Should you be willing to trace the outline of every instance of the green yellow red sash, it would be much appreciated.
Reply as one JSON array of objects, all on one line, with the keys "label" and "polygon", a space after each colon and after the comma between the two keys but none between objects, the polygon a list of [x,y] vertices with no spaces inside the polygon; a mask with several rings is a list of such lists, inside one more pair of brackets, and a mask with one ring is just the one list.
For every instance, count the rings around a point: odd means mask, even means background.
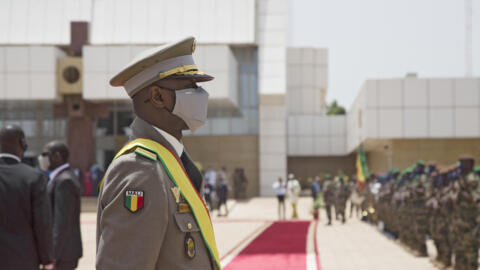
[{"label": "green yellow red sash", "polygon": [[[181,165],[179,160],[172,152],[162,145],[152,140],[140,138],[130,142],[121,149],[114,158],[115,159],[127,152],[134,150],[137,148],[143,148],[156,153],[165,170],[171,179],[180,190],[180,191],[189,205],[199,226],[204,241],[210,253],[216,264],[216,269],[221,269],[214,233],[209,213],[205,205],[203,200],[193,185],[187,174]],[[138,153],[143,155],[148,154],[143,151],[135,151]],[[154,159],[150,156],[146,156],[147,158]]]}]

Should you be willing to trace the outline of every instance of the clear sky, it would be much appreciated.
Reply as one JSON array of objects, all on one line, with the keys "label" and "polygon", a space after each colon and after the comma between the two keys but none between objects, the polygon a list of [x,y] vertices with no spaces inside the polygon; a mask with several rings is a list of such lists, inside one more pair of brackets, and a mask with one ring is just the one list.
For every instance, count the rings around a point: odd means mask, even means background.
[{"label": "clear sky", "polygon": [[[411,72],[416,72],[419,77],[452,77],[465,76],[465,6],[463,0],[289,0],[288,46],[317,47],[329,48],[329,80],[327,101],[337,100],[348,109],[366,79],[383,78],[400,78]],[[473,0],[473,76],[480,76],[480,0]]]}]

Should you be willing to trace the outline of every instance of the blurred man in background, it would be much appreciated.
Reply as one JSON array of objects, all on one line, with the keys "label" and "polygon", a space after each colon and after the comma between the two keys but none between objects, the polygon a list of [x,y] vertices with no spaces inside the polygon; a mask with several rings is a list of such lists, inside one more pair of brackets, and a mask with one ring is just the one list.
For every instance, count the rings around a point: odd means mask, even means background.
[{"label": "blurred man in background", "polygon": [[311,194],[314,202],[315,202],[321,190],[320,190],[321,188],[320,184],[320,180],[319,176],[315,176],[314,180],[312,182],[310,187],[311,189]]},{"label": "blurred man in background", "polygon": [[50,204],[48,198],[46,189],[47,183],[47,177],[42,173],[22,163],[21,160],[27,148],[24,132],[18,126],[8,125],[0,130],[0,268],[8,270],[38,270],[40,265],[44,265],[46,269],[53,269],[51,249],[52,244]]},{"label": "blurred man in background", "polygon": [[68,162],[69,158],[69,150],[65,143],[54,141],[47,144],[44,148],[44,152],[49,161],[50,178],[47,188],[52,207],[53,219],[53,247],[56,270],[67,270],[76,268],[80,257],[82,257],[82,246],[80,228],[80,203],[81,190],[79,182],[76,177]]},{"label": "blurred man in background", "polygon": [[278,201],[278,215],[279,219],[285,219],[285,201],[286,189],[286,185],[281,177],[279,177],[277,182],[274,182],[273,187],[275,191]]},{"label": "blurred man in background", "polygon": [[222,215],[227,216],[228,216],[227,197],[228,199],[228,180],[227,176],[226,169],[225,167],[222,167],[221,171],[218,172],[217,177],[217,183],[218,181],[217,188],[217,192],[219,201],[218,204],[218,216],[222,216],[221,211],[221,207],[224,206],[225,210],[225,214]]},{"label": "blurred man in background", "polygon": [[289,174],[288,176],[287,189],[287,195],[290,202],[292,206],[292,217],[293,219],[298,218],[297,208],[297,204],[301,190],[301,187],[298,180],[296,180],[293,174]]},{"label": "blurred man in background", "polygon": [[217,172],[212,168],[208,168],[206,172],[204,177],[205,179],[205,183],[208,184],[209,188],[209,192],[207,204],[208,204],[210,211],[213,211],[215,208],[215,203],[214,203],[217,199],[216,189],[217,177]]}]

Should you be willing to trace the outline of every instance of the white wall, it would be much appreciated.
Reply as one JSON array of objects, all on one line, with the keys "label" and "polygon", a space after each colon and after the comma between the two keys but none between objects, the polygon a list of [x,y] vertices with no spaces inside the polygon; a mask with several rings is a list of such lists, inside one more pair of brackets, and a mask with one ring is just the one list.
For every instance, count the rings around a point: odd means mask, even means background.
[{"label": "white wall", "polygon": [[181,39],[187,36],[193,35],[197,38],[199,43],[225,43],[250,44],[255,42],[255,0],[187,0],[177,1],[157,0],[153,1],[145,0],[103,0],[99,1],[87,0],[5,0],[0,2],[0,44],[51,44],[66,45],[70,43],[70,21],[90,21],[90,44],[159,44]]},{"label": "white wall", "polygon": [[[367,80],[364,84],[348,113],[348,136],[347,147],[349,152],[355,149],[361,141],[366,139],[424,138],[467,138],[480,136],[480,78],[458,78],[426,79],[411,77],[401,79],[375,80]],[[362,125],[358,124],[358,118],[362,118]]]},{"label": "white wall", "polygon": [[328,53],[327,49],[310,48],[288,48],[287,53],[287,100],[286,100],[288,116],[288,156],[333,156],[346,154],[346,116],[335,116],[329,117],[325,115],[325,109],[324,105],[328,84]]},{"label": "white wall", "polygon": [[57,58],[64,56],[63,52],[55,47],[49,46],[0,46],[0,99],[5,100],[34,99],[46,100],[57,98],[56,73]]},{"label": "white wall", "polygon": [[[83,96],[87,99],[129,99],[123,87],[110,87],[109,80],[129,63],[133,59],[135,55],[144,50],[153,46],[99,46],[84,46],[83,51],[84,83]],[[199,45],[193,55],[198,68],[202,71],[215,77],[214,80],[205,84],[211,99],[228,99],[233,105],[237,104],[237,76],[236,61],[230,48],[226,45]]]},{"label": "white wall", "polygon": [[258,18],[256,33],[257,35],[256,39],[259,46],[259,88],[260,94],[286,94],[286,23],[287,5],[286,0],[257,0],[257,20]]},{"label": "white wall", "polygon": [[321,113],[324,109],[324,104],[328,86],[328,53],[327,49],[308,48],[287,48],[287,109],[289,114],[316,114]]},{"label": "white wall", "polygon": [[346,155],[346,134],[346,117],[343,115],[336,116],[316,115],[288,115],[288,156],[339,156]]},{"label": "white wall", "polygon": [[179,1],[157,0],[153,1],[145,0],[103,0],[94,2],[91,44],[156,44],[170,42],[192,35],[196,37],[199,43],[255,43],[255,0],[185,0]]},{"label": "white wall", "polygon": [[92,0],[4,0],[0,2],[0,44],[51,44],[66,45],[70,43],[70,21],[90,21],[92,6]]}]

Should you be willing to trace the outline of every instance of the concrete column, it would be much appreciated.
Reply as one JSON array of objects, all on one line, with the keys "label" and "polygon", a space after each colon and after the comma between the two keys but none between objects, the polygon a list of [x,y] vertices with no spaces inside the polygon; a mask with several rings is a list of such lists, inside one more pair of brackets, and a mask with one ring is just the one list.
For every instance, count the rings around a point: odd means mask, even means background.
[{"label": "concrete column", "polygon": [[286,108],[285,104],[286,82],[286,24],[287,4],[286,0],[257,0],[256,16],[257,22],[256,36],[259,47],[259,91],[260,95],[259,112],[259,149],[260,161],[259,165],[260,173],[260,196],[269,196],[274,195],[272,188],[272,183],[279,177],[285,179],[286,175],[287,162],[286,143]]},{"label": "concrete column", "polygon": [[271,185],[280,177],[286,180],[287,160],[287,152],[286,141],[287,137],[286,124],[286,117],[285,94],[264,94],[260,96],[260,106],[259,110],[260,122],[259,136],[260,174],[260,196],[270,196],[275,195]]},{"label": "concrete column", "polygon": [[70,149],[70,163],[74,168],[78,168],[83,171],[87,170],[95,163],[96,153],[96,148],[94,132],[95,128],[95,118],[104,118],[109,116],[109,106],[106,104],[96,104],[85,101],[80,95],[68,95],[64,97],[64,102],[54,105],[54,117],[59,118],[67,118],[68,124],[67,131],[67,143]]},{"label": "concrete column", "polygon": [[96,148],[94,132],[95,127],[94,122],[92,118],[88,116],[84,116],[80,117],[72,117],[68,118],[68,125],[67,142],[70,149],[70,163],[72,167],[81,169],[83,171],[88,170],[95,162],[96,154],[95,150]]}]

